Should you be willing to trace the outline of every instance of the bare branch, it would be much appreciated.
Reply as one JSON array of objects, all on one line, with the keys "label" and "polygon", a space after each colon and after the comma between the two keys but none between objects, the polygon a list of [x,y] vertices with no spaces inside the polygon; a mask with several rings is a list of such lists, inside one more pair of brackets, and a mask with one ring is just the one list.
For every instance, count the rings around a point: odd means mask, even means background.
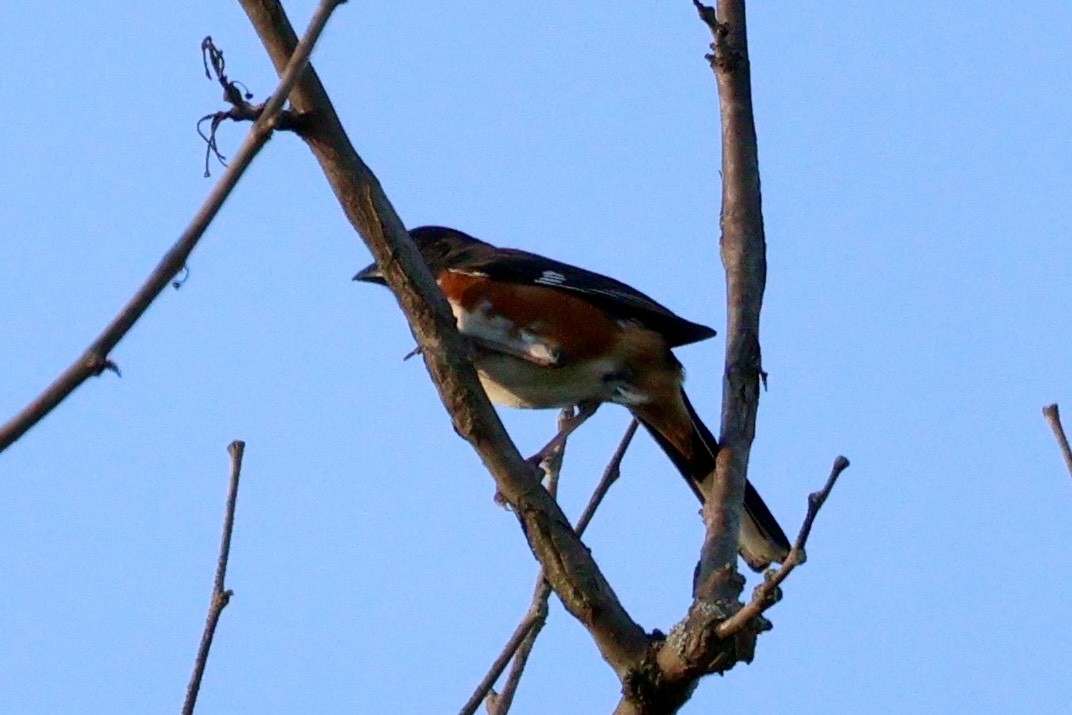
[{"label": "bare branch", "polygon": [[729,604],[736,603],[744,582],[736,572],[738,535],[751,446],[754,437],[762,370],[759,335],[759,323],[766,278],[766,250],[762,215],[757,143],[752,106],[744,0],[718,0],[716,20],[712,9],[694,1],[700,15],[713,34],[712,55],[707,55],[717,80],[721,119],[722,166],[721,253],[727,281],[727,321],[720,446],[714,477],[706,486],[704,516],[707,529],[694,588],[694,597]]},{"label": "bare branch", "polygon": [[[547,603],[551,590],[541,569],[538,577],[530,607],[488,672],[460,712],[460,715],[472,715],[486,697],[489,701],[489,713],[494,708],[494,715],[505,715],[509,708],[515,691],[535,639],[545,623],[547,615]],[[575,527],[578,537],[582,536],[609,489],[619,477],[621,462],[640,424],[634,419],[627,428]],[[492,688],[516,652],[518,656],[502,693],[494,697]],[[560,431],[570,424],[571,419],[564,415],[559,421]],[[560,467],[561,451],[556,451]]]},{"label": "bare branch", "polygon": [[731,617],[720,624],[718,628],[718,637],[729,638],[743,629],[754,619],[776,603],[780,599],[779,586],[798,565],[806,562],[806,545],[815,519],[835,485],[842,472],[850,466],[849,460],[843,456],[838,456],[835,460],[827,481],[821,490],[810,494],[808,498],[808,509],[800,530],[787,558],[775,572],[769,572],[763,583],[756,587],[750,602]]},{"label": "bare branch", "polygon": [[739,598],[745,582],[736,569],[740,526],[751,447],[754,438],[760,388],[766,377],[762,367],[759,327],[766,276],[766,248],[763,224],[757,144],[752,104],[744,0],[717,0],[717,10],[696,0],[692,3],[714,38],[708,60],[716,78],[720,108],[722,157],[721,254],[727,282],[727,320],[720,436],[715,471],[701,487],[705,500],[703,514],[706,531],[693,583],[694,601],[685,617],[659,645],[651,672],[636,673],[633,679],[623,682],[623,697],[615,711],[617,715],[640,715],[674,713],[690,698],[700,676],[725,671],[742,661],[751,661],[755,645],[755,631],[740,629],[729,638],[720,637],[718,627],[742,608]]},{"label": "bare branch", "polygon": [[[462,709],[459,715],[473,715],[483,701],[491,715],[505,715],[510,707],[530,652],[541,629],[546,621],[551,590],[545,579],[541,568],[536,581],[530,607],[499,655]],[[547,488],[552,497],[557,498],[558,485],[568,437],[575,420],[573,407],[566,407],[560,413],[558,419],[558,432],[554,440],[539,451],[532,460],[537,457],[547,477]],[[508,681],[501,695],[493,691],[494,685],[512,659],[514,661]]]},{"label": "bare branch", "polygon": [[323,0],[312,20],[304,38],[293,54],[280,70],[280,83],[267,102],[260,117],[250,129],[234,160],[221,177],[190,224],[131,299],[80,357],[24,409],[0,429],[0,453],[17,440],[90,377],[99,375],[106,370],[119,371],[108,355],[184,266],[189,256],[247,168],[272,135],[275,119],[288,95],[301,76],[310,54],[328,18],[341,0]]},{"label": "bare branch", "polygon": [[473,715],[485,699],[491,693],[495,683],[502,674],[524,641],[536,624],[546,618],[547,600],[551,591],[541,572],[533,599],[529,609],[492,665],[482,681],[478,684],[470,698],[459,712],[459,715]]},{"label": "bare branch", "polygon": [[[756,635],[771,626],[760,616],[780,598],[779,586],[794,569],[805,561],[805,548],[815,519],[841,473],[850,465],[846,458],[840,456],[835,459],[829,479],[820,491],[809,495],[809,508],[797,538],[782,566],[776,571],[769,572],[764,582],[757,587],[749,604],[731,611],[718,602],[696,600],[683,621],[674,627],[657,653],[656,660],[661,677],[657,682],[656,695],[645,700],[624,698],[617,712],[621,715],[674,712],[689,698],[698,678],[709,673],[723,673],[739,662],[750,662],[754,654]],[[647,707],[656,697],[661,701],[660,707]]]},{"label": "bare branch", "polygon": [[182,710],[182,715],[193,715],[200,687],[219,619],[224,608],[229,604],[233,591],[225,588],[225,580],[229,557],[238,490],[245,445],[243,441],[236,440],[227,447],[231,458],[231,473],[219,554],[207,618]]},{"label": "bare branch", "polygon": [[489,715],[507,715],[511,707],[526,666],[537,638],[546,622],[548,611],[548,600],[551,590],[546,581],[540,580],[538,600],[534,600],[535,609],[531,627],[521,642],[513,659],[510,672],[501,692],[491,691],[485,701],[486,708]]},{"label": "bare branch", "polygon": [[610,488],[619,479],[621,463],[629,446],[637,431],[639,424],[637,420],[633,419],[628,426],[589,501],[577,522],[576,529],[578,536],[582,536]]},{"label": "bare branch", "polygon": [[[293,109],[309,120],[298,132],[318,159],[345,212],[366,243],[411,325],[426,366],[459,435],[471,443],[496,481],[497,488],[521,520],[526,539],[566,608],[588,629],[604,657],[621,676],[628,672],[648,654],[649,639],[643,629],[632,620],[557,504],[539,482],[535,468],[522,459],[481,388],[447,304],[376,177],[353,148],[314,69],[309,66],[290,97]],[[294,49],[295,37],[281,4],[270,0],[241,0],[245,9],[278,71],[282,69]]]},{"label": "bare branch", "polygon": [[[541,568],[528,612],[516,632],[526,631],[514,647],[510,672],[501,692],[490,689],[484,701],[489,715],[506,715],[509,711],[535,642],[546,622],[551,588],[545,579]],[[558,420],[558,436],[538,453],[547,478],[547,491],[556,499],[568,435],[590,415],[579,411],[576,416],[573,407],[561,410]]]},{"label": "bare branch", "polygon": [[1072,450],[1070,447],[1068,439],[1064,431],[1060,418],[1058,404],[1054,403],[1043,408],[1043,414],[1049,423],[1061,450],[1068,471],[1072,476]]},{"label": "bare branch", "polygon": [[538,454],[541,459],[540,465],[546,475],[547,489],[550,495],[557,499],[558,488],[567,442],[568,434],[572,432],[571,428],[575,420],[575,411],[573,407],[566,407],[561,410],[557,419],[558,433],[567,435],[556,443],[545,446]]}]

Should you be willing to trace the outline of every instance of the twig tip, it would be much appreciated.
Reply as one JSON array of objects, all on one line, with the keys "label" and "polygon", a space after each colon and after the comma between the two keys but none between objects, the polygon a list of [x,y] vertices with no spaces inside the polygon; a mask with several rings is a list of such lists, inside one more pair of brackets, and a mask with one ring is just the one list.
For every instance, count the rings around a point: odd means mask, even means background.
[{"label": "twig tip", "polygon": [[227,450],[232,457],[233,458],[240,459],[244,452],[246,444],[243,440],[234,440],[228,445]]}]

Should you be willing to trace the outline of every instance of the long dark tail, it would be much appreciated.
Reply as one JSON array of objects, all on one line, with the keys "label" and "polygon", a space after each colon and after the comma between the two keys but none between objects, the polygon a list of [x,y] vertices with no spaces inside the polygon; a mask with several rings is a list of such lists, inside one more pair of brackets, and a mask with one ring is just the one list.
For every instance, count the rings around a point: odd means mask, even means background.
[{"label": "long dark tail", "polygon": [[[697,414],[686,394],[681,390],[681,405],[667,406],[644,405],[634,407],[633,412],[672,461],[701,502],[703,498],[700,485],[714,471],[718,449],[718,442]],[[781,527],[752,484],[747,482],[739,544],[740,553],[752,570],[761,571],[774,562],[782,562],[788,554],[791,545]]]}]

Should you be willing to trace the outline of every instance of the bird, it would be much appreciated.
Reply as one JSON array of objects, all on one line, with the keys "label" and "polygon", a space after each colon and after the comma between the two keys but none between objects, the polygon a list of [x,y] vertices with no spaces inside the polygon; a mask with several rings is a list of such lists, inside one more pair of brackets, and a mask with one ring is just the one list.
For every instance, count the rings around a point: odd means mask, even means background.
[{"label": "bird", "polygon": [[[713,337],[717,331],[679,316],[645,294],[613,278],[519,249],[497,247],[454,228],[428,225],[410,229],[409,234],[451,306],[459,332],[471,342],[473,364],[491,402],[514,408],[577,408],[581,411],[569,432],[605,402],[625,406],[649,432],[703,504],[703,484],[714,471],[719,444],[695,410],[683,388],[684,368],[671,349]],[[757,572],[785,559],[791,547],[785,533],[750,481],[746,485],[738,548],[746,563]],[[374,262],[353,276],[356,281],[386,285],[380,266]],[[566,430],[547,446],[565,438]]]}]

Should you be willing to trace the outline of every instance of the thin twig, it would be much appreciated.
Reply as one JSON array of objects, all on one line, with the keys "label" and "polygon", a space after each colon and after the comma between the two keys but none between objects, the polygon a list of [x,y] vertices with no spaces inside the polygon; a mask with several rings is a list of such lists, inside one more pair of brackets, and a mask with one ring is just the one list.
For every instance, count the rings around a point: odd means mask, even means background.
[{"label": "thin twig", "polygon": [[[511,706],[536,640],[546,623],[548,612],[548,601],[552,590],[540,571],[535,588],[531,606],[525,618],[530,624],[517,646],[510,670],[501,692],[490,691],[485,702],[489,715],[507,715]],[[582,535],[610,487],[620,477],[620,465],[626,450],[636,432],[639,423],[634,419],[631,423],[606,468],[602,477],[575,528],[578,538]],[[575,420],[587,418],[594,410],[586,411],[582,409],[578,415],[564,411],[559,420],[559,431],[574,425]],[[557,478],[563,456],[562,449],[554,452],[557,459],[554,486],[557,490]],[[553,495],[557,496],[557,491],[551,491]]]},{"label": "thin twig", "polygon": [[107,370],[117,371],[116,365],[108,358],[110,353],[185,265],[189,256],[245,171],[273,133],[275,118],[300,77],[313,48],[333,10],[340,4],[340,0],[323,0],[314,16],[304,37],[291,57],[278,86],[267,102],[259,119],[254,123],[231,164],[225,171],[190,224],[131,299],[80,357],[73,363],[24,409],[0,429],[0,453],[4,450],[55,408],[86,380]]},{"label": "thin twig", "polygon": [[637,431],[639,424],[637,420],[633,419],[627,428],[604,472],[587,505],[576,523],[575,530],[578,536],[582,536],[610,488],[619,479],[621,463],[629,446]]},{"label": "thin twig", "polygon": [[808,498],[808,510],[797,537],[787,557],[780,567],[774,573],[769,572],[763,583],[757,586],[749,603],[719,625],[717,635],[724,639],[729,637],[742,630],[750,621],[763,613],[779,600],[779,586],[797,566],[806,562],[806,545],[816,517],[830,494],[842,472],[850,466],[849,460],[843,456],[838,456],[834,461],[828,480],[820,491],[810,494]]},{"label": "thin twig", "polygon": [[[535,639],[546,619],[548,608],[548,599],[551,591],[540,570],[529,609],[500,653],[461,711],[462,715],[471,715],[476,712],[481,702],[486,702],[489,712],[495,715],[506,715],[518,683],[509,684],[518,670],[516,656],[520,659],[523,651],[525,661],[534,644]],[[547,477],[547,491],[557,499],[557,491],[567,440],[563,438],[546,446],[538,453],[542,458],[540,464]],[[559,436],[571,425],[575,417],[574,409],[568,406],[560,412],[557,423]],[[492,688],[511,660],[515,660],[510,677],[502,695],[496,693]]]},{"label": "thin twig", "polygon": [[1070,447],[1068,439],[1064,431],[1060,418],[1058,404],[1054,403],[1043,408],[1043,413],[1050,425],[1060,448],[1068,471],[1072,476],[1072,450]]},{"label": "thin twig", "polygon": [[[546,599],[538,599],[534,597],[534,601],[502,650],[495,660],[485,676],[475,689],[472,695],[459,712],[459,715],[473,715],[484,700],[491,693],[495,683],[502,674],[525,638],[538,620],[538,604],[542,602],[546,610]],[[542,573],[539,582],[541,586],[546,583],[542,578]]]},{"label": "thin twig", "polygon": [[182,715],[189,715],[193,713],[215,633],[223,609],[229,604],[233,591],[224,587],[234,523],[234,518],[245,443],[236,439],[227,447],[231,458],[231,473],[219,554],[207,618],[182,710]]},{"label": "thin twig", "polygon": [[[473,715],[492,690],[496,682],[508,665],[519,647],[534,625],[538,617],[534,612],[540,601],[534,597],[534,601],[481,682],[477,686],[470,698],[460,710],[458,715]],[[545,584],[541,572],[540,585]],[[546,609],[546,600],[542,601]]]},{"label": "thin twig", "polygon": [[[546,621],[548,605],[551,590],[541,570],[538,575],[530,607],[485,676],[458,715],[473,715],[481,702],[487,698],[489,711],[497,715],[505,715],[511,705],[513,696],[535,639]],[[575,530],[578,537],[582,536],[613,483],[619,478],[621,462],[640,424],[634,419],[630,423],[576,525]],[[493,686],[516,653],[517,658],[501,694],[494,693]]]},{"label": "thin twig", "polygon": [[511,707],[519,685],[536,640],[546,622],[548,611],[548,600],[552,590],[542,578],[533,603],[536,613],[528,632],[522,640],[512,661],[511,668],[501,692],[491,691],[485,701],[486,708],[488,715],[507,715]]},{"label": "thin twig", "polygon": [[[225,122],[256,122],[265,110],[265,103],[254,105],[249,102],[254,96],[241,82],[229,79],[226,72],[226,65],[223,52],[215,44],[209,35],[202,42],[202,55],[206,77],[217,82],[222,88],[225,102],[230,105],[227,110],[214,112],[204,116],[196,123],[197,131],[206,144],[204,177],[210,177],[210,160],[214,156],[222,167],[227,165],[227,159],[218,148],[217,135],[219,127]],[[274,125],[276,129],[300,132],[307,127],[307,118],[282,108],[275,116]],[[210,128],[206,131],[203,127],[206,123]]]}]

